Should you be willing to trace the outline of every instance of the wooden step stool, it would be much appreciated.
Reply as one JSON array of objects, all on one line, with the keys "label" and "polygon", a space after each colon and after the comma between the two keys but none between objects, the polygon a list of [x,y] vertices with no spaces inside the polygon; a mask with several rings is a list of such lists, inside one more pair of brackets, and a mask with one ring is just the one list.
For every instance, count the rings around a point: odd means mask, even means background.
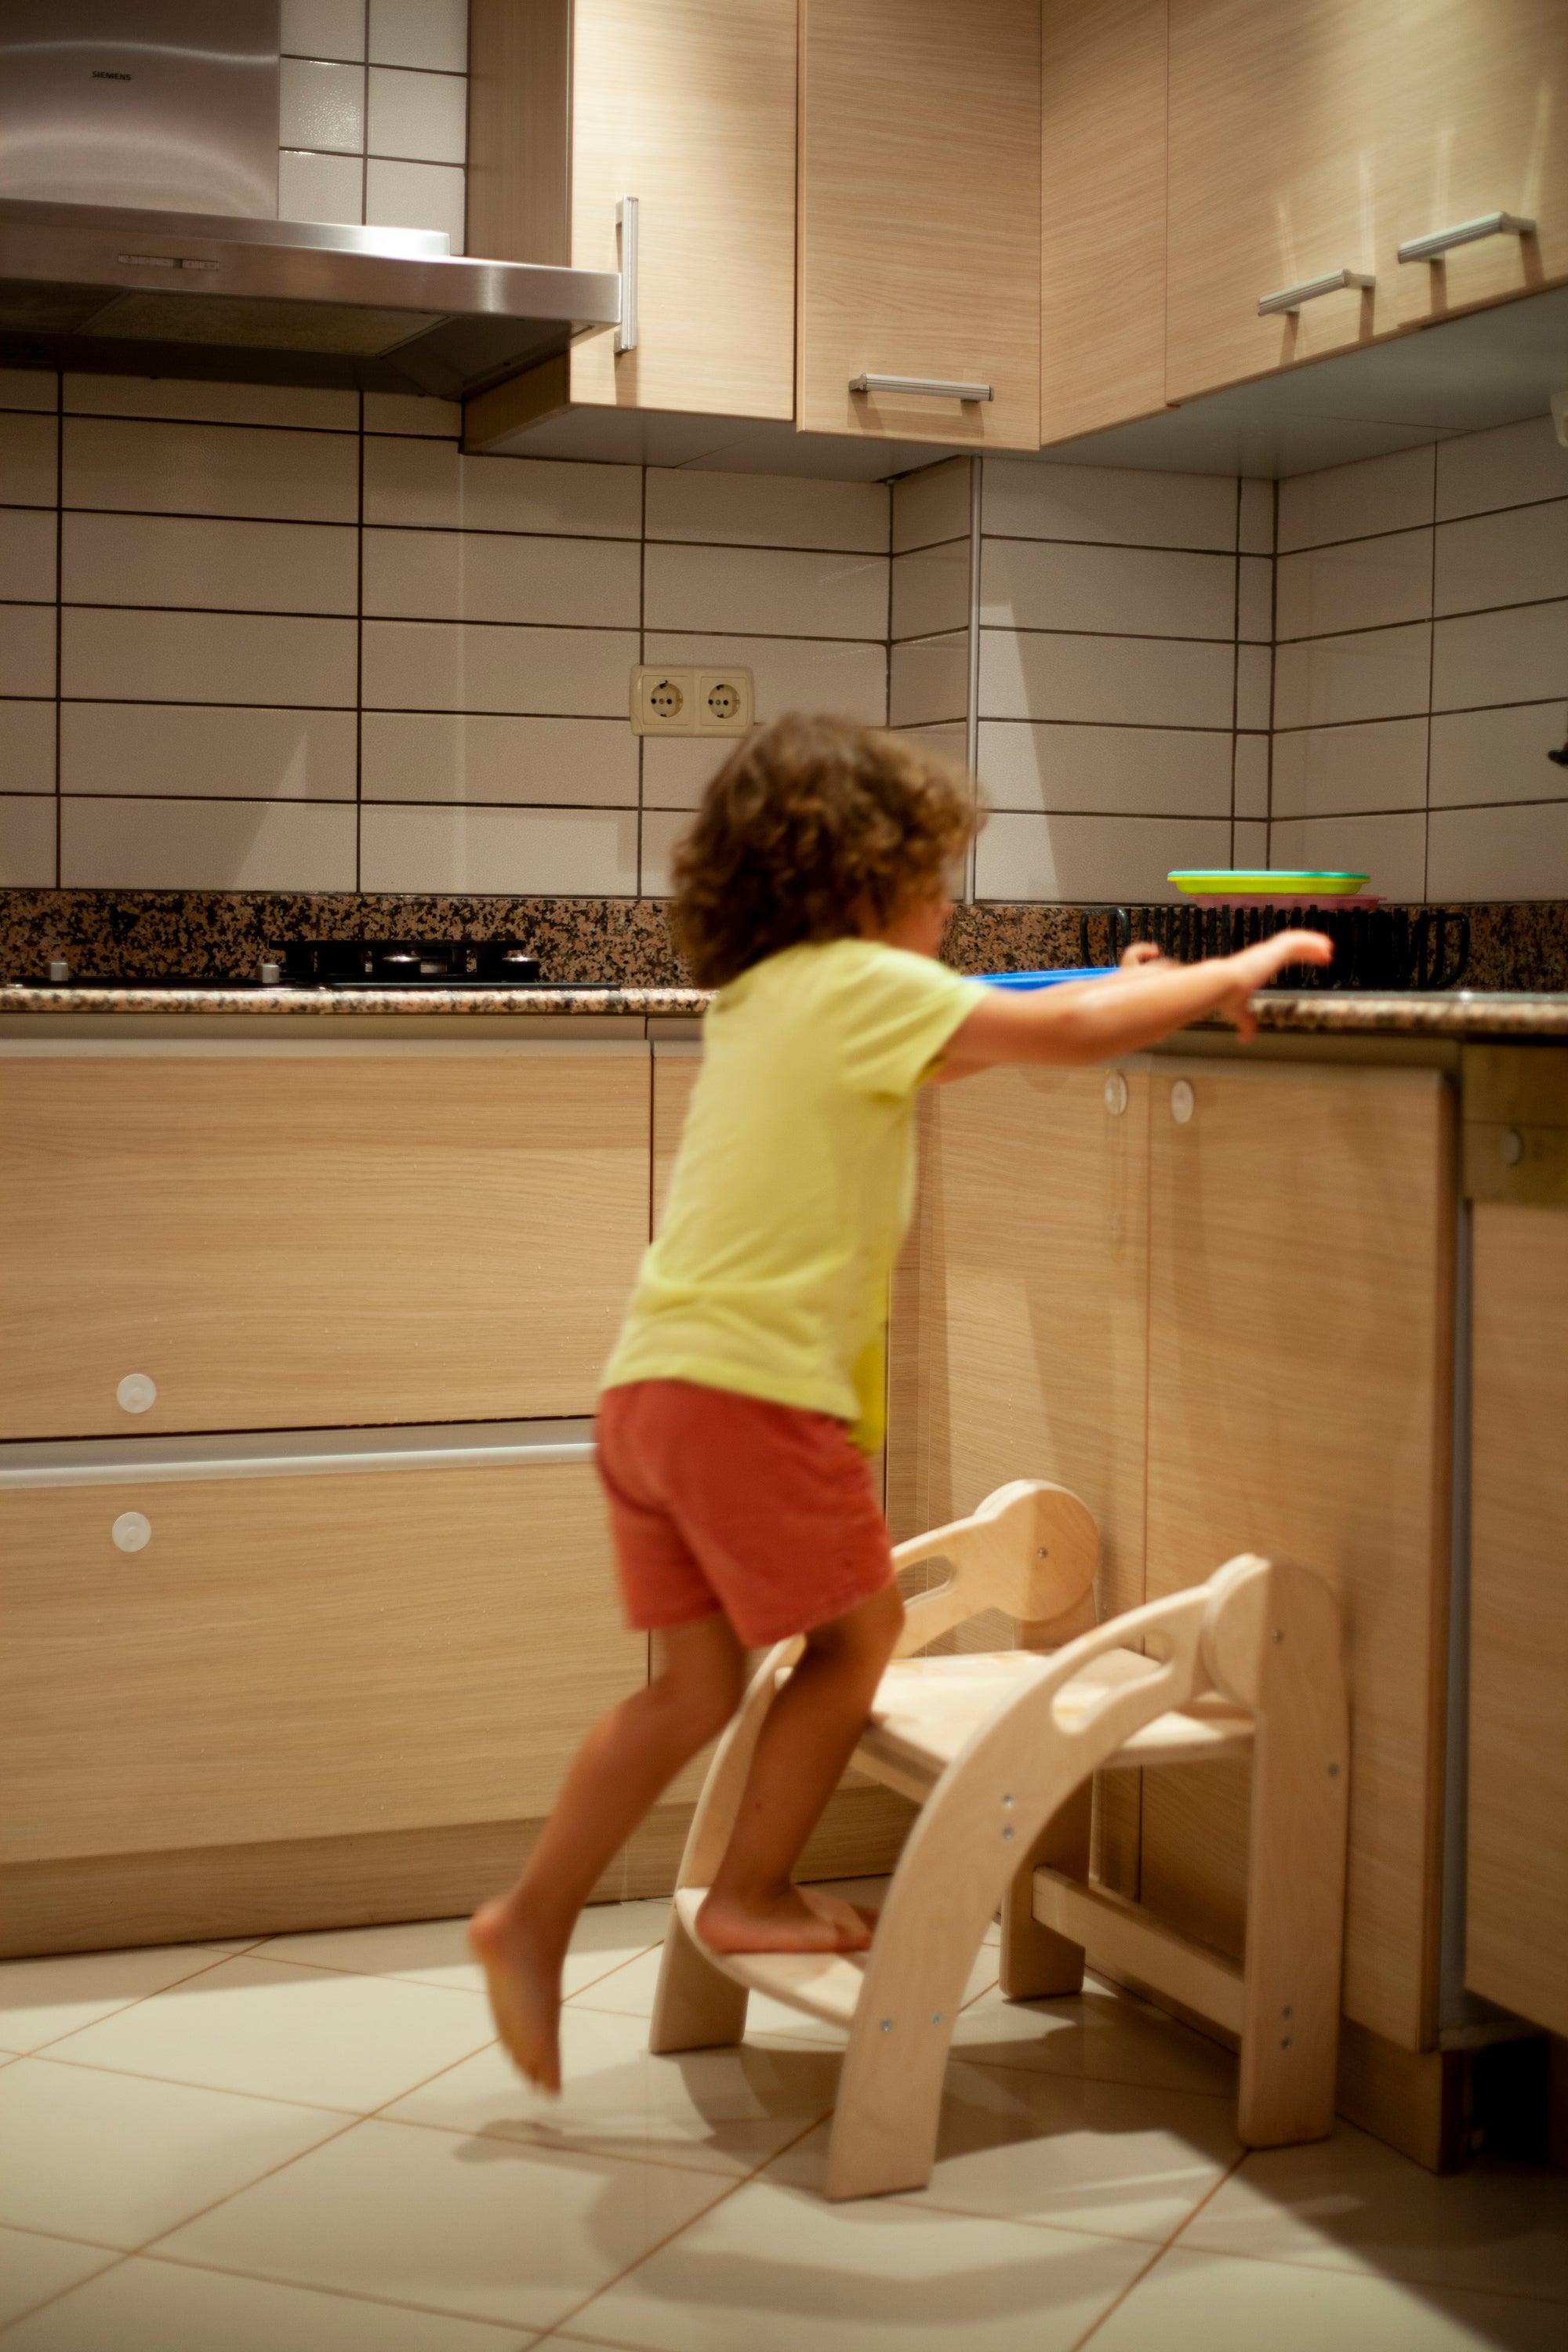
[{"label": "wooden step stool", "polygon": [[[922,1806],[902,1852],[868,1952],[714,1956],[695,1938],[694,1919],[730,1837],[760,1726],[803,1645],[782,1643],[763,1663],[715,1757],[695,1813],[663,1956],[649,2046],[661,2054],[739,2042],[752,1988],[849,2032],[827,2161],[827,2195],[837,2200],[918,2188],[931,2178],[948,2047],[971,1968],[1000,1906],[1002,1992],[1013,2000],[1079,1992],[1087,1954],[1240,2036],[1239,2137],[1255,2147],[1326,2137],[1333,2118],[1346,1845],[1347,1721],[1337,1607],[1323,1582],[1303,1569],[1242,1555],[1199,1585],[1094,1626],[1092,1590],[1099,1538],[1089,1510],[1064,1488],[1024,1480],[996,1489],[971,1517],[898,1547],[897,1567],[945,1557],[950,1580],[909,1602],[906,1625],[853,1763]],[[1146,1769],[1251,1754],[1253,1766],[1246,1968],[1175,1936],[1127,1901],[1088,1885],[1090,1776],[1104,1768]],[[1026,1646],[1004,1653],[919,1657],[915,1652],[991,1607],[1012,1615]]]}]

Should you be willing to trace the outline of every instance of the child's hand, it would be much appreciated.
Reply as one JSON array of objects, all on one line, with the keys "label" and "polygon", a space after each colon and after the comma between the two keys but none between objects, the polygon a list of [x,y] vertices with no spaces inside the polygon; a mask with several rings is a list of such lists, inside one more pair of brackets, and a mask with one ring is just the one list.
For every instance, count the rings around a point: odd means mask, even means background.
[{"label": "child's hand", "polygon": [[1333,943],[1325,934],[1292,929],[1218,961],[1218,969],[1226,973],[1227,985],[1216,1009],[1245,1041],[1257,1034],[1258,1021],[1250,1002],[1253,993],[1271,982],[1282,969],[1294,964],[1330,965],[1333,959]]},{"label": "child's hand", "polygon": [[1123,951],[1119,961],[1119,968],[1125,971],[1163,961],[1163,952],[1152,940],[1138,940],[1131,943]]}]

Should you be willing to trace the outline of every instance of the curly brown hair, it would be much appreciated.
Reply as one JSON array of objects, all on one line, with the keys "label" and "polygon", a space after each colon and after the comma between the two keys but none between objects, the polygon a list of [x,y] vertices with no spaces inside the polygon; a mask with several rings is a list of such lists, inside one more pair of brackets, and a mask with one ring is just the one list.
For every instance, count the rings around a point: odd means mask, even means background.
[{"label": "curly brown hair", "polygon": [[857,935],[867,913],[882,925],[935,888],[980,826],[973,782],[962,767],[900,735],[830,717],[791,714],[754,731],[709,783],[693,823],[674,853],[672,927],[677,946],[700,987],[721,987],[757,962],[790,946]]}]

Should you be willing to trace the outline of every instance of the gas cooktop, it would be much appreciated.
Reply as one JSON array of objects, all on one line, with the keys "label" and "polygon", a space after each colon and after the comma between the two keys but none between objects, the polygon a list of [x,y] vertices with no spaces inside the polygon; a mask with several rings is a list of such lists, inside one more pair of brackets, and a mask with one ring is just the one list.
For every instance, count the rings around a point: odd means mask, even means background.
[{"label": "gas cooktop", "polygon": [[277,987],[334,990],[559,989],[600,983],[544,980],[537,958],[518,941],[504,939],[481,940],[290,940],[263,958],[256,973],[240,976],[186,971],[106,976],[75,972],[65,960],[51,961],[47,976],[48,985],[171,991],[207,988],[230,990]]}]

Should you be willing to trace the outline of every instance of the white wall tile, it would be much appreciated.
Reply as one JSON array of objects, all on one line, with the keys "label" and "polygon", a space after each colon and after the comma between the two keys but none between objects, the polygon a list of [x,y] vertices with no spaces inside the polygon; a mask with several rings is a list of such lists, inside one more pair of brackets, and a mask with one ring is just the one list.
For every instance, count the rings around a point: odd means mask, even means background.
[{"label": "white wall tile", "polygon": [[364,151],[364,72],[355,65],[302,60],[285,57],[280,65],[279,113],[279,142],[284,147],[353,153]]},{"label": "white wall tile", "polygon": [[971,541],[966,538],[918,549],[895,557],[891,569],[891,635],[895,639],[934,635],[968,627],[970,617]]},{"label": "white wall tile", "polygon": [[354,888],[355,811],[349,804],[271,802],[76,798],[61,802],[61,880],[64,887],[121,888],[195,888],[331,891]]},{"label": "white wall tile", "polygon": [[[887,723],[888,654],[880,644],[648,632],[643,658],[649,662],[710,667],[735,661],[751,667],[754,677],[756,717],[763,723],[795,709],[835,714],[873,726]],[[626,709],[626,686],[623,680],[620,709]]]},{"label": "white wall tile", "polygon": [[1228,863],[1230,831],[1229,820],[1004,814],[994,816],[976,844],[976,898],[987,900],[1073,901],[1112,899],[1147,904],[1170,901],[1178,895],[1165,878],[1169,871],[1184,866],[1216,866]]},{"label": "white wall tile", "polygon": [[1510,605],[1568,595],[1568,499],[1445,523],[1436,531],[1436,609],[1441,615]]},{"label": "white wall tile", "polygon": [[53,604],[9,607],[0,617],[0,696],[51,696],[55,691],[57,614]]},{"label": "white wall tile", "polygon": [[888,723],[896,729],[966,718],[968,710],[970,677],[970,640],[967,630],[924,639],[905,640],[891,646],[889,665]]},{"label": "white wall tile", "polygon": [[987,538],[982,547],[980,606],[983,624],[1026,629],[1062,629],[1146,636],[1232,639],[1235,632],[1236,569],[1234,557],[1202,552]]},{"label": "white wall tile", "polygon": [[1382,721],[1276,733],[1273,750],[1273,814],[1279,818],[1419,809],[1426,804],[1427,720],[1424,715]]},{"label": "white wall tile", "polygon": [[683,812],[651,810],[645,814],[642,823],[641,889],[644,897],[665,898],[671,895],[670,859],[676,845],[689,825],[689,816]]},{"label": "white wall tile", "polygon": [[1244,821],[1238,818],[1233,824],[1230,863],[1237,870],[1265,871],[1269,865],[1268,847],[1269,826],[1263,821]]},{"label": "white wall tile", "polygon": [[363,626],[363,697],[365,709],[489,711],[545,716],[624,716],[628,705],[630,667],[637,657],[636,632],[368,620]]},{"label": "white wall tile", "polygon": [[56,803],[53,797],[0,796],[0,886],[15,887],[47,887],[54,886],[56,875]]},{"label": "white wall tile", "polygon": [[1434,520],[1434,456],[1428,445],[1284,479],[1279,484],[1278,547],[1283,552],[1334,541],[1419,527]]},{"label": "white wall tile", "polygon": [[364,396],[364,424],[367,434],[389,434],[454,439],[461,437],[463,410],[458,403],[398,394],[368,393]]},{"label": "white wall tile", "polygon": [[56,711],[53,700],[0,700],[0,794],[52,793],[56,786]]},{"label": "white wall tile", "polygon": [[1263,734],[1239,733],[1234,740],[1234,813],[1237,820],[1266,820],[1269,812],[1270,784],[1270,739]]},{"label": "white wall tile", "polygon": [[1542,415],[1489,431],[1464,435],[1438,444],[1436,454],[1436,511],[1439,520],[1535,500],[1568,496],[1568,451],[1557,441],[1551,415]]},{"label": "white wall tile", "polygon": [[54,415],[6,410],[0,413],[0,500],[8,505],[54,507],[57,494],[57,421]]},{"label": "white wall tile", "polygon": [[1229,815],[1231,803],[1232,740],[1228,732],[984,720],[979,727],[978,768],[984,799],[994,810],[1095,814]]},{"label": "white wall tile", "polygon": [[314,59],[363,60],[364,54],[364,0],[281,0],[280,47],[285,55]]},{"label": "white wall tile", "polygon": [[1061,465],[1026,459],[987,457],[983,463],[983,530],[988,534],[1230,551],[1236,547],[1237,498],[1235,478]]},{"label": "white wall tile", "polygon": [[1277,625],[1279,641],[1399,625],[1426,618],[1432,611],[1433,532],[1429,528],[1350,541],[1281,556],[1278,561]]},{"label": "white wall tile", "polygon": [[576,538],[372,529],[363,533],[363,610],[366,615],[488,622],[637,627],[639,617],[638,551],[634,542]]},{"label": "white wall tile", "polygon": [[161,378],[143,378],[70,373],[64,377],[64,407],[68,415],[112,416],[306,428],[354,434],[358,425],[358,394],[343,390]]},{"label": "white wall tile", "polygon": [[1438,621],[1435,625],[1432,708],[1435,711],[1548,699],[1561,693],[1568,670],[1568,600]]},{"label": "white wall tile", "polygon": [[466,159],[467,80],[445,74],[426,74],[373,65],[368,71],[368,153],[374,156],[458,165]]},{"label": "white wall tile", "polygon": [[352,707],[354,701],[356,624],[351,620],[283,617],[130,609],[67,608],[62,616],[62,692],[68,697],[121,700]]},{"label": "white wall tile", "polygon": [[1239,545],[1243,554],[1268,555],[1274,553],[1276,486],[1272,478],[1243,478],[1240,483],[1239,521]]},{"label": "white wall tile", "polygon": [[355,793],[356,722],[353,711],[90,702],[66,702],[61,705],[60,788],[64,793],[122,796],[353,801]]},{"label": "white wall tile", "polygon": [[[638,795],[637,741],[626,720],[366,711],[363,719],[362,790],[363,800],[636,807]],[[711,765],[712,745],[700,744]]]},{"label": "white wall tile", "polygon": [[360,157],[284,149],[279,156],[279,218],[288,221],[358,224],[363,219],[363,167]]},{"label": "white wall tile", "polygon": [[645,809],[691,810],[699,804],[705,788],[733,746],[721,739],[648,737],[642,741],[642,800]]},{"label": "white wall tile", "polygon": [[[31,508],[0,508],[0,601],[53,602],[55,592],[56,562],[56,517],[48,509]],[[0,614],[0,628],[6,625]]]},{"label": "white wall tile", "polygon": [[1431,624],[1419,625],[1281,644],[1275,656],[1275,724],[1282,729],[1425,712],[1427,707],[1431,654]]},{"label": "white wall tile", "polygon": [[366,168],[366,220],[373,226],[395,228],[426,229],[445,233],[452,255],[460,256],[465,252],[466,208],[466,176],[461,167],[419,163],[391,162],[372,157]]},{"label": "white wall tile", "polygon": [[892,485],[892,545],[896,553],[958,538],[967,539],[971,534],[973,460],[954,457],[899,478]]},{"label": "white wall tile", "polygon": [[987,628],[980,633],[980,710],[982,716],[1162,726],[1228,727],[1232,721],[1235,654],[1233,646],[1197,641],[1129,640],[1069,634],[1021,634]]},{"label": "white wall tile", "polygon": [[373,63],[462,73],[467,68],[468,0],[369,0],[369,56]]},{"label": "white wall tile", "polygon": [[889,561],[887,557],[817,551],[658,543],[647,546],[645,555],[645,623],[651,629],[804,636],[816,635],[885,640],[889,608]]},{"label": "white wall tile", "polygon": [[1562,700],[1438,715],[1432,719],[1429,801],[1432,806],[1531,801],[1568,797],[1568,771],[1548,760],[1547,751],[1561,748],[1568,732],[1568,705]]},{"label": "white wall tile", "polygon": [[349,522],[357,519],[358,449],[354,436],[334,433],[287,432],[221,425],[73,417],[65,420],[64,499],[68,507]]},{"label": "white wall tile", "polygon": [[0,410],[54,411],[57,404],[57,379],[54,371],[0,368]]},{"label": "white wall tile", "polygon": [[1272,722],[1275,652],[1272,646],[1244,644],[1237,647],[1235,714],[1237,727],[1249,730],[1267,730]]},{"label": "white wall tile", "polygon": [[1397,900],[1420,900],[1425,894],[1426,817],[1420,813],[1274,820],[1270,829],[1269,864],[1276,868],[1300,867],[1311,870],[1365,871],[1371,889]]},{"label": "white wall tile", "polygon": [[436,438],[371,437],[364,446],[366,522],[637,538],[639,534],[641,505],[640,469],[635,466],[463,456],[455,446]]},{"label": "white wall tile", "polygon": [[1460,810],[1434,810],[1431,815],[1426,885],[1433,901],[1529,900],[1568,898],[1568,802],[1560,800],[1545,806],[1517,805]]},{"label": "white wall tile", "polygon": [[752,476],[696,469],[649,467],[647,473],[646,530],[649,541],[693,541],[709,545],[752,545],[886,554],[889,541],[889,495],[887,484],[816,481],[804,478]]},{"label": "white wall tile", "polygon": [[366,890],[506,892],[525,895],[634,895],[637,887],[637,814],[628,810],[400,806],[382,804],[363,807],[361,816],[361,887]]},{"label": "white wall tile", "polygon": [[1272,644],[1274,630],[1273,612],[1275,567],[1271,559],[1254,555],[1243,555],[1238,561],[1237,612],[1237,635],[1242,642]]},{"label": "white wall tile", "polygon": [[357,607],[358,534],[346,526],[259,522],[68,511],[63,518],[62,596],[69,603],[353,614]]}]

